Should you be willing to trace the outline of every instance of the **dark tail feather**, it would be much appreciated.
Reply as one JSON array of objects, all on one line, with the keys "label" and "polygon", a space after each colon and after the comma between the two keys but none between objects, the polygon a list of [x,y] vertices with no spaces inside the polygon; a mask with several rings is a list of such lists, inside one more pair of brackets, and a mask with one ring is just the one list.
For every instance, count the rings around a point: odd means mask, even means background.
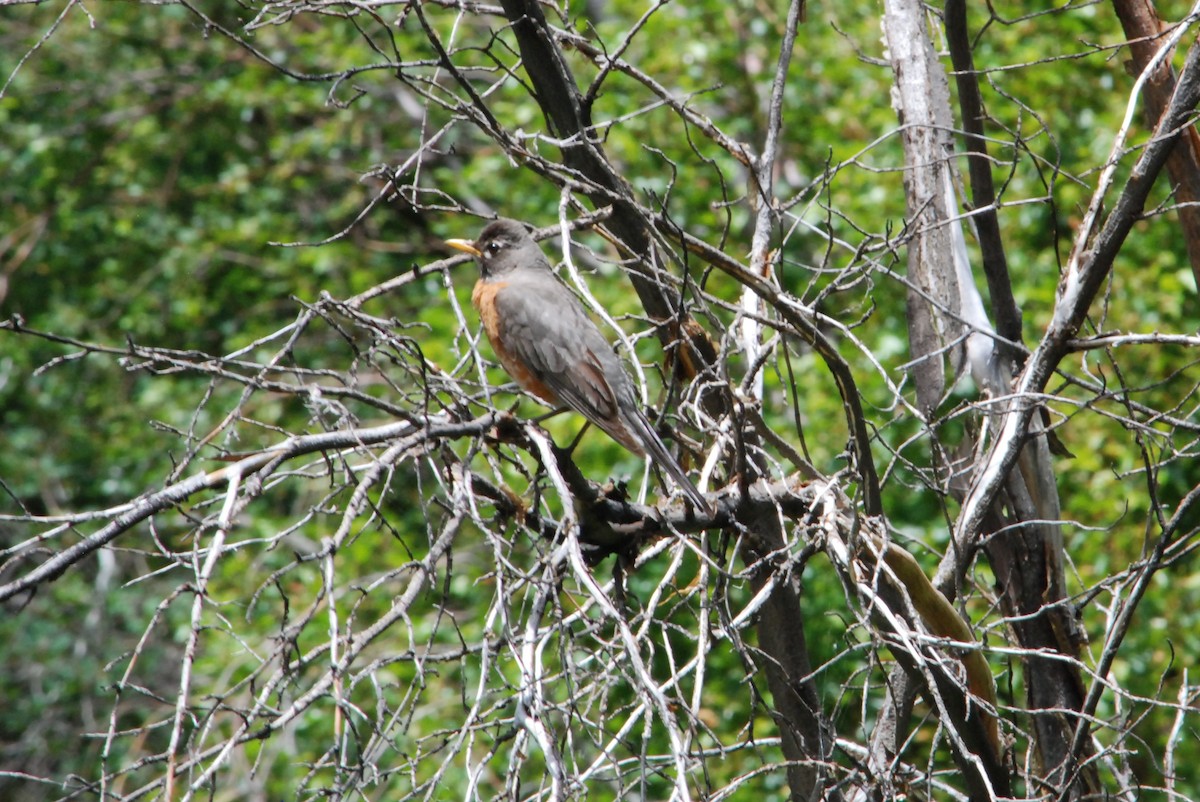
[{"label": "dark tail feather", "polygon": [[688,498],[697,508],[707,514],[712,515],[712,508],[708,500],[696,487],[670,453],[647,419],[642,418],[638,421],[640,430],[639,434],[643,446],[654,462],[667,472]]}]

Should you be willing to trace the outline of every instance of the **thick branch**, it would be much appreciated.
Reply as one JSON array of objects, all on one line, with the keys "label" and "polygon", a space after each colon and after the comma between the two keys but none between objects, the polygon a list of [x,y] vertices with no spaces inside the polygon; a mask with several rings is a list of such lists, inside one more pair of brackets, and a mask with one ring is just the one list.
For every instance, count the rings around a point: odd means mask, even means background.
[{"label": "thick branch", "polygon": [[911,285],[907,298],[910,363],[920,409],[927,414],[940,404],[945,387],[945,356],[949,353],[957,355],[961,348],[963,326],[956,318],[941,311],[958,309],[960,297],[952,235],[947,223],[951,218],[950,141],[949,87],[926,30],[924,5],[916,0],[887,0],[884,5],[884,26],[894,79],[893,103],[903,126],[899,132],[904,146],[904,180],[909,232],[907,243],[907,274]]},{"label": "thick branch", "polygon": [[[518,42],[523,64],[552,134],[561,141],[564,164],[601,188],[588,194],[595,206],[613,205],[613,213],[607,227],[633,252],[644,259],[652,254],[650,225],[640,213],[627,183],[618,175],[595,142],[591,115],[559,49],[539,3],[534,0],[503,0],[502,4]],[[650,276],[634,273],[631,278],[644,308],[651,318],[659,322],[677,317],[677,311],[659,286]],[[676,339],[663,327],[659,334],[666,348]]]},{"label": "thick branch", "polygon": [[[974,217],[991,304],[992,315],[998,334],[1008,342],[1020,342],[1022,335],[1021,313],[1014,298],[996,207],[996,196],[984,128],[985,113],[970,43],[965,0],[947,0],[945,7],[945,21],[948,45],[955,72],[964,144],[969,155],[968,164],[973,207],[977,212]],[[998,345],[1013,357],[1019,356],[1002,341]]]},{"label": "thick branch", "polygon": [[[1200,285],[1200,204],[1200,135],[1194,125],[1189,125],[1171,152],[1166,168],[1178,202],[1178,213],[1193,274]],[[1159,18],[1151,0],[1113,0],[1113,5],[1128,40],[1133,74],[1141,74],[1158,53],[1163,33],[1167,28]],[[1149,75],[1143,91],[1145,102],[1145,116],[1149,124],[1160,118],[1168,106],[1175,88],[1175,78],[1167,60]]]}]

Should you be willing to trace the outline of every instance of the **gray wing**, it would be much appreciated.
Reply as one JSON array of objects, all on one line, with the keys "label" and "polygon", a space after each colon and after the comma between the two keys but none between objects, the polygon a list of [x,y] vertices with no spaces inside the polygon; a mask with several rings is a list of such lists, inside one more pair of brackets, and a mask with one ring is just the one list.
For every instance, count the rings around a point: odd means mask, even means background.
[{"label": "gray wing", "polygon": [[497,311],[503,323],[505,347],[560,399],[635,453],[645,453],[640,437],[629,431],[621,420],[620,405],[637,408],[632,383],[610,345],[572,293],[555,278],[538,276],[532,281],[511,280],[496,296]]},{"label": "gray wing", "polygon": [[669,474],[699,509],[710,512],[708,503],[672,456],[641,411],[632,383],[621,362],[575,296],[553,276],[535,276],[529,281],[512,280],[495,297],[499,316],[504,322],[505,347],[563,402],[581,414],[635,454],[647,454]]}]

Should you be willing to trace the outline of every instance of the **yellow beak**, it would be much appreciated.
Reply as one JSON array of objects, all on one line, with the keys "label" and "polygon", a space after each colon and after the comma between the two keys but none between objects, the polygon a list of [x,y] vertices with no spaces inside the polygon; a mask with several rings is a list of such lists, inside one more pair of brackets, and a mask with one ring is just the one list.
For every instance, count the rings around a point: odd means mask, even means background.
[{"label": "yellow beak", "polygon": [[444,243],[454,249],[468,253],[477,258],[483,254],[475,247],[472,241],[460,239],[449,239],[444,241]]}]

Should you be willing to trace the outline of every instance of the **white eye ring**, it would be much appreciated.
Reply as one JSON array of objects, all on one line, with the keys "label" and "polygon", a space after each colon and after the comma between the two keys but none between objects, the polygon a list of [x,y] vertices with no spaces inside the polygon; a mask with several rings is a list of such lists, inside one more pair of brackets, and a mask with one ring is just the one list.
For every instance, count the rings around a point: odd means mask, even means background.
[{"label": "white eye ring", "polygon": [[494,253],[498,252],[502,246],[499,241],[492,241],[485,247],[489,252]]}]

